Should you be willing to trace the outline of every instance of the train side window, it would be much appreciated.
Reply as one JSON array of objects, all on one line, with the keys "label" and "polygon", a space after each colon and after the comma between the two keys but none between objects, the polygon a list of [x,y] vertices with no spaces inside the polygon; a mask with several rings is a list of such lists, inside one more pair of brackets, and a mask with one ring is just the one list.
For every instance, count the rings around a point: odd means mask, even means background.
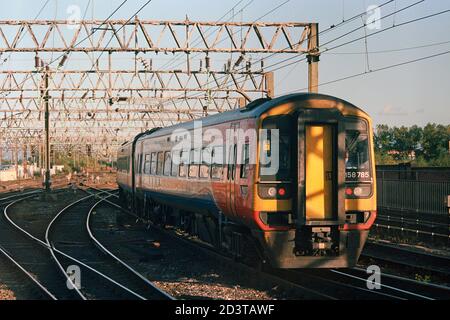
[{"label": "train side window", "polygon": [[210,176],[211,155],[211,149],[209,148],[203,148],[202,151],[201,157],[200,174],[200,178],[209,178]]},{"label": "train side window", "polygon": [[141,171],[141,155],[137,153],[136,152],[135,159],[135,170],[136,174],[139,174]]},{"label": "train side window", "polygon": [[166,176],[169,176],[171,173],[172,162],[171,153],[170,151],[166,151],[164,157],[164,170],[163,174]]},{"label": "train side window", "polygon": [[154,153],[151,153],[151,172],[150,170],[151,175],[155,175],[156,173],[157,161],[157,157],[156,152],[152,152]]},{"label": "train side window", "polygon": [[181,151],[180,154],[180,159],[179,172],[179,176],[182,177],[186,177],[187,173],[187,167],[189,162],[188,155],[188,151]]},{"label": "train side window", "polygon": [[230,146],[229,153],[229,160],[227,174],[228,180],[233,180],[235,179],[236,167],[236,160],[237,148],[237,144],[232,145],[234,146]]},{"label": "train side window", "polygon": [[211,156],[212,160],[211,171],[211,175],[212,179],[222,179],[223,175],[223,162],[224,164],[223,157],[223,147],[221,146],[217,146],[213,148]]},{"label": "train side window", "polygon": [[194,178],[198,177],[199,170],[200,154],[200,150],[198,149],[194,149],[190,151],[189,174],[189,178]]},{"label": "train side window", "polygon": [[[181,152],[179,151],[173,151],[172,154],[172,161],[171,176],[177,177],[176,176],[178,175],[180,162],[181,160]],[[177,157],[180,156],[180,158]]]},{"label": "train side window", "polygon": [[157,163],[157,175],[161,175],[163,174],[164,160],[164,153],[162,152],[158,152]]},{"label": "train side window", "polygon": [[145,159],[143,169],[143,173],[145,174],[149,174],[150,172],[151,156],[150,154],[146,154],[145,157]]},{"label": "train side window", "polygon": [[250,168],[250,147],[249,143],[245,143],[243,146],[242,154],[242,158],[240,174],[240,178],[244,178],[244,179],[248,177],[248,173]]}]

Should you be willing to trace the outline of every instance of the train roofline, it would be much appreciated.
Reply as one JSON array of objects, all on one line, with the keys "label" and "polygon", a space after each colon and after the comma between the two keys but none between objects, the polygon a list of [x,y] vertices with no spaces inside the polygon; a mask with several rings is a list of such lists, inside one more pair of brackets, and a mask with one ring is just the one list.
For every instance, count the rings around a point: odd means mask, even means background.
[{"label": "train roofline", "polygon": [[[309,99],[335,101],[351,107],[368,116],[367,113],[360,108],[347,101],[330,95],[304,92],[302,93],[295,93],[268,100],[250,109],[245,108],[245,107],[216,114],[203,118],[198,119],[198,121],[202,121],[202,126],[206,127],[217,124],[251,118],[256,118],[271,109],[282,104]],[[194,120],[187,122],[181,123],[167,127],[151,132],[152,130],[142,133],[135,137],[134,142],[142,138],[163,136],[172,133],[173,130],[180,129],[190,130],[194,129]]]}]

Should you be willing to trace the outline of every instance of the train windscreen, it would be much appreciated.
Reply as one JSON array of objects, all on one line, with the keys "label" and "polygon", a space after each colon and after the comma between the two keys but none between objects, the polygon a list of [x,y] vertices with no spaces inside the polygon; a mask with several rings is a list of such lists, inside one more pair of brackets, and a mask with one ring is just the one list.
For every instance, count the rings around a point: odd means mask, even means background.
[{"label": "train windscreen", "polygon": [[[263,150],[263,158],[268,159],[273,159],[273,152],[277,149],[278,156],[278,167],[275,174],[264,174],[264,168],[267,169],[275,164],[271,162],[260,163],[260,177],[261,181],[289,181],[291,178],[291,143],[292,121],[292,117],[288,115],[282,115],[280,116],[275,116],[267,118],[263,122],[262,129],[267,131],[266,132],[265,140],[261,141],[261,146]],[[274,144],[276,140],[278,147],[278,149]]]},{"label": "train windscreen", "polygon": [[346,127],[346,157],[345,161],[346,171],[346,182],[370,182],[372,178],[371,176],[370,163],[369,140],[367,125],[364,121],[358,121],[356,120],[347,122]]}]

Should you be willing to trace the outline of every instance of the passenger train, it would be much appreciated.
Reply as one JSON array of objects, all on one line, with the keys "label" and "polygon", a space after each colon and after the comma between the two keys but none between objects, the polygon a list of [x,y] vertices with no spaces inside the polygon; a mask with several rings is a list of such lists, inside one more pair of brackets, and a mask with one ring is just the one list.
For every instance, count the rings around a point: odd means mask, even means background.
[{"label": "passenger train", "polygon": [[161,225],[169,225],[181,229],[220,250],[240,258],[257,257],[276,268],[343,268],[355,266],[376,217],[376,187],[372,124],[371,119],[363,110],[343,100],[322,94],[297,93],[272,99],[266,98],[255,100],[245,107],[165,128],[156,128],[138,135],[131,141],[123,144],[118,151],[117,178],[121,202],[143,219]]}]

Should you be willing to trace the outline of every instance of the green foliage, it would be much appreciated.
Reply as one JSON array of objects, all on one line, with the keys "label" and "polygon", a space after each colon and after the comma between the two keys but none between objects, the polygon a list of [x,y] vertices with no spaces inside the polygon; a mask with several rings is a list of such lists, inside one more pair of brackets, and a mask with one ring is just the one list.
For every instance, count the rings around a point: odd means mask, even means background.
[{"label": "green foliage", "polygon": [[431,282],[431,276],[429,275],[425,275],[415,274],[415,280],[420,282],[429,283]]},{"label": "green foliage", "polygon": [[377,164],[395,164],[407,162],[411,162],[414,166],[426,166],[445,167],[450,166],[449,141],[450,141],[450,125],[443,125],[429,124],[422,128],[415,125],[411,127],[390,127],[386,125],[378,125],[375,131],[374,139],[376,160]]}]

